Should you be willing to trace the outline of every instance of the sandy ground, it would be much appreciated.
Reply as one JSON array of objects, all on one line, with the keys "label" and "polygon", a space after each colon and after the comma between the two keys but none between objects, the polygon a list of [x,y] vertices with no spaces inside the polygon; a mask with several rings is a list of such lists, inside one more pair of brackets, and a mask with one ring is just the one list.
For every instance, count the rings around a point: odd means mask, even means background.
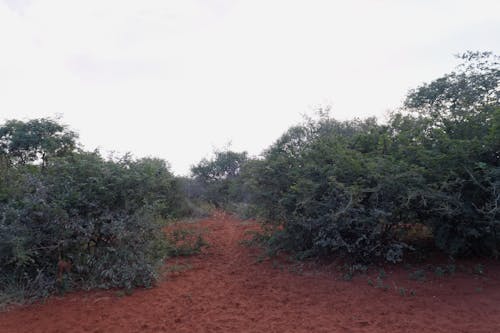
[{"label": "sandy ground", "polygon": [[384,280],[387,290],[370,284],[368,280],[375,282],[378,272],[373,270],[364,275],[355,276],[352,281],[345,281],[334,265],[319,267],[273,259],[260,260],[259,250],[243,245],[241,240],[249,237],[247,231],[257,229],[256,223],[240,221],[222,213],[191,226],[204,229],[210,246],[199,255],[179,260],[170,260],[171,271],[157,287],[147,290],[136,290],[130,297],[116,291],[78,292],[61,297],[52,297],[43,303],[19,307],[0,314],[0,333],[29,332],[126,332],[354,332],[481,332],[500,333],[500,266],[496,262],[485,264],[484,276],[465,271],[441,277],[428,271],[426,281],[416,281],[409,278],[409,272],[402,267],[386,268],[387,276]]}]

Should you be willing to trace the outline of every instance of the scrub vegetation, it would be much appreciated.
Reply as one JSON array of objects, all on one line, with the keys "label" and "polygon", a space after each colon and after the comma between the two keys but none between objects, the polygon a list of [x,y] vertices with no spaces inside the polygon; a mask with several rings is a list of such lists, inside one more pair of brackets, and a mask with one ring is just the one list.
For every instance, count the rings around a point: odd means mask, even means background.
[{"label": "scrub vegetation", "polygon": [[[98,152],[85,151],[79,147],[76,133],[52,119],[10,120],[0,126],[0,283],[0,302],[43,297],[52,293],[71,289],[151,287],[155,283],[168,256],[195,253],[206,245],[203,239],[185,232],[172,233],[167,240],[166,222],[186,217],[207,215],[210,209],[231,211],[245,218],[254,218],[261,222],[263,233],[260,238],[272,254],[282,251],[294,253],[300,258],[337,256],[356,263],[365,264],[379,261],[401,262],[408,252],[423,251],[422,243],[433,243],[433,248],[453,257],[467,256],[498,257],[500,247],[500,73],[498,57],[490,53],[469,52],[461,55],[462,64],[453,72],[410,91],[400,109],[393,111],[384,123],[373,118],[339,121],[331,118],[327,110],[320,111],[317,116],[289,129],[260,156],[251,158],[246,152],[216,151],[212,159],[204,159],[192,167],[192,177],[175,177],[166,161],[154,158],[135,159],[129,155],[105,158]],[[174,243],[192,239],[197,248],[175,248]]]},{"label": "scrub vegetation", "polygon": [[241,214],[260,218],[267,232],[266,244],[272,252],[283,250],[296,252],[302,257],[341,256],[355,262],[368,263],[378,260],[400,262],[407,251],[421,251],[418,244],[431,241],[437,249],[453,257],[470,255],[498,257],[500,242],[500,80],[499,58],[489,53],[468,52],[460,56],[462,63],[455,71],[409,92],[402,107],[390,114],[387,122],[381,123],[374,118],[339,121],[332,119],[326,111],[320,111],[317,119],[306,119],[304,123],[290,128],[258,158],[249,159],[245,153],[217,152],[211,161],[204,160],[193,168],[194,180],[201,184],[200,196]]}]

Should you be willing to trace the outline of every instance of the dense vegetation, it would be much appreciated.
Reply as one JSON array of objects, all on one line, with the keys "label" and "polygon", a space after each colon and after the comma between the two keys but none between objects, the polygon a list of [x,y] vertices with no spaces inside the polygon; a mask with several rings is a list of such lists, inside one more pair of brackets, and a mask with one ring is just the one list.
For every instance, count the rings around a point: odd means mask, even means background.
[{"label": "dense vegetation", "polygon": [[106,160],[97,152],[87,152],[77,149],[76,134],[51,119],[38,119],[26,122],[8,121],[0,129],[0,293],[5,297],[37,297],[46,295],[58,289],[63,290],[70,288],[117,287],[132,288],[136,286],[151,286],[157,277],[167,249],[159,221],[184,214],[184,202],[178,183],[163,160],[148,158],[135,160],[128,156]]},{"label": "dense vegetation", "polygon": [[[475,254],[498,257],[500,246],[500,74],[498,58],[489,53],[469,53],[462,55],[463,62],[456,71],[409,92],[403,107],[391,114],[387,123],[381,125],[374,118],[340,122],[329,117],[327,112],[320,112],[319,118],[291,128],[263,153],[263,158],[246,160],[235,171],[214,180],[208,186],[231,189],[231,197],[225,196],[221,203],[226,204],[228,198],[240,204],[250,204],[272,234],[267,243],[272,250],[293,250],[304,256],[341,255],[360,262],[369,262],[380,258],[393,262],[402,261],[403,253],[423,237],[433,240],[437,248],[452,256]],[[203,179],[199,171],[201,167],[228,164],[219,152],[209,164],[205,161],[193,168],[194,178]],[[218,200],[219,196],[211,196],[212,200]]]},{"label": "dense vegetation", "polygon": [[[500,71],[498,58],[490,53],[469,53],[462,55],[463,63],[453,72],[409,92],[404,105],[381,124],[374,118],[337,121],[323,111],[314,119],[308,119],[287,131],[258,158],[228,150],[216,151],[212,160],[204,159],[192,168],[192,177],[174,177],[165,161],[153,158],[133,159],[130,155],[105,159],[97,152],[86,152],[78,147],[76,134],[54,120],[7,121],[0,128],[0,292],[3,297],[38,297],[69,288],[96,288],[152,286],[172,244],[166,243],[161,221],[193,214],[203,215],[206,206],[233,211],[245,216],[259,218],[267,234],[266,243],[271,251],[292,251],[302,257],[337,256],[364,263],[380,260],[400,262],[405,252],[416,249],[420,240],[431,241],[437,249],[451,256],[473,255],[498,257],[500,248]],[[173,233],[173,242],[187,240],[189,235]],[[204,244],[201,238],[194,238],[198,251]],[[180,248],[174,255],[192,251]]]}]

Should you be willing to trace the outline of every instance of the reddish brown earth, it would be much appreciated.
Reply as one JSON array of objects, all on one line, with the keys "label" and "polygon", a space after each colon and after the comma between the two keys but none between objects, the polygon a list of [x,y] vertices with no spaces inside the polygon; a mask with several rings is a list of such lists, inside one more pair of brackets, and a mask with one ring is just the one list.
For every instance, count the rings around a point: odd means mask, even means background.
[{"label": "reddish brown earth", "polygon": [[[258,251],[241,244],[241,240],[248,237],[247,230],[256,230],[256,225],[220,214],[195,225],[206,230],[206,237],[210,245],[201,255],[170,262],[172,268],[186,267],[182,272],[171,272],[157,287],[147,290],[137,290],[130,296],[124,296],[115,291],[99,292],[76,292],[63,297],[52,297],[44,303],[14,308],[7,312],[0,313],[0,333],[19,332],[187,332],[440,332],[500,332],[500,267],[495,263],[486,263],[484,276],[462,271],[450,276],[438,277],[429,272],[426,281],[411,281],[403,267],[386,269],[388,276],[384,282],[391,287],[385,291],[367,283],[369,278],[375,281],[377,271],[355,277],[353,281],[342,281],[342,273],[332,266],[319,268],[273,260],[259,260]],[[406,296],[400,294],[400,288],[405,288]],[[408,295],[414,289],[415,295]]]}]

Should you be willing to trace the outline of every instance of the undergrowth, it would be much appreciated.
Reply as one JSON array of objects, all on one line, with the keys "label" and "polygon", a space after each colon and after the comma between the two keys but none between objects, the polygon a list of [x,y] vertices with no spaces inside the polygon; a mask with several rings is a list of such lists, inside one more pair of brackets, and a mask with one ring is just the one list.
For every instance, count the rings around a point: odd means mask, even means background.
[{"label": "undergrowth", "polygon": [[199,254],[203,248],[210,246],[203,236],[204,230],[197,229],[193,228],[189,228],[182,222],[183,226],[179,227],[178,225],[173,226],[172,229],[166,232],[167,244],[167,253],[169,257],[191,256],[192,255]]}]

